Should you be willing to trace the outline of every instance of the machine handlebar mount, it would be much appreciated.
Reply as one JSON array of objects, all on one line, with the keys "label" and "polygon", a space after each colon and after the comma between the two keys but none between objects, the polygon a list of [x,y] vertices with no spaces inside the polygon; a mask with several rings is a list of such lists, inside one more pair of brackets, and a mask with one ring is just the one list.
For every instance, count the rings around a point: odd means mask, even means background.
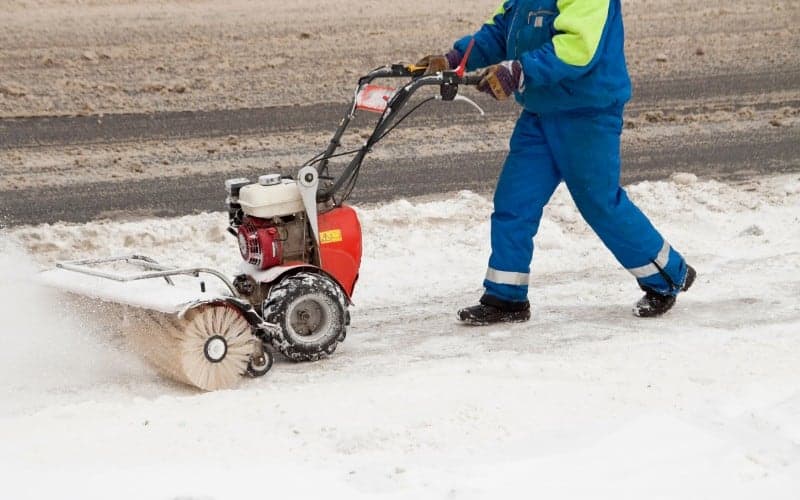
[{"label": "machine handlebar mount", "polygon": [[[458,68],[428,75],[424,74],[427,68],[423,66],[396,64],[380,67],[359,78],[352,102],[325,150],[307,162],[302,167],[314,166],[319,174],[320,182],[317,194],[317,201],[321,203],[332,201],[334,205],[339,206],[348,198],[355,184],[363,160],[372,147],[423,104],[435,99],[444,101],[463,100],[474,106],[483,114],[481,108],[468,98],[459,95],[459,85],[477,86],[483,77],[475,74],[465,74],[466,61],[472,48],[471,42]],[[410,78],[409,82],[385,97],[386,103],[372,132],[362,146],[357,149],[337,154],[344,134],[359,108],[359,94],[375,80],[387,78]],[[427,98],[401,116],[399,112],[420,88],[439,85],[439,95]],[[329,159],[347,155],[352,154],[353,158],[338,176],[330,176],[329,171]]]}]

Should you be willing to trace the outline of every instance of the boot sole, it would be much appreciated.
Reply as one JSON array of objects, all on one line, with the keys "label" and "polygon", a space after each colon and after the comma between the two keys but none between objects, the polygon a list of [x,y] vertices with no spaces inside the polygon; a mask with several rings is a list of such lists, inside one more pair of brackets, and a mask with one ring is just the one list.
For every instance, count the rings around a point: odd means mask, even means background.
[{"label": "boot sole", "polygon": [[494,321],[480,320],[473,318],[465,318],[457,317],[458,322],[467,326],[486,326],[494,324],[509,323],[522,323],[527,322],[530,318],[529,314],[527,317],[518,317],[505,319],[499,319]]}]

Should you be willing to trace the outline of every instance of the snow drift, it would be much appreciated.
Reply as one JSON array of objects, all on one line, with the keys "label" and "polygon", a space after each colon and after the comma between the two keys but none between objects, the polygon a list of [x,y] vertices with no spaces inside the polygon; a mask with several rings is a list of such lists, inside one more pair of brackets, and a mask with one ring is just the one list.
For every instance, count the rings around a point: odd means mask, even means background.
[{"label": "snow drift", "polygon": [[630,305],[641,293],[581,220],[566,192],[560,188],[548,207],[536,244],[531,291],[534,318],[528,324],[468,329],[453,322],[454,310],[477,299],[488,252],[488,199],[468,192],[431,202],[401,201],[360,210],[365,236],[364,263],[355,296],[351,333],[332,359],[313,364],[278,363],[265,378],[246,382],[240,390],[202,394],[165,382],[131,359],[105,327],[53,294],[29,284],[29,270],[59,259],[140,251],[168,262],[209,265],[232,271],[239,262],[235,242],[224,235],[224,214],[205,214],[182,218],[17,228],[4,236],[0,266],[4,313],[0,411],[0,465],[7,473],[4,487],[16,498],[126,498],[233,498],[262,493],[339,498],[478,498],[525,495],[552,498],[795,498],[800,488],[800,259],[800,178],[783,175],[735,187],[679,174],[670,182],[648,182],[629,187],[629,194],[698,270],[700,279],[665,318],[646,320],[631,317]]}]

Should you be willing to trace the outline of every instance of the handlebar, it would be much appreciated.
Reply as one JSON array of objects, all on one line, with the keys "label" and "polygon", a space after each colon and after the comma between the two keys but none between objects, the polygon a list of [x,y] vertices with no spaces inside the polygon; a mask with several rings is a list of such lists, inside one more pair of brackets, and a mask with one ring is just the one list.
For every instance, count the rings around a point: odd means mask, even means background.
[{"label": "handlebar", "polygon": [[[430,75],[424,75],[424,68],[417,67],[412,65],[397,64],[393,64],[388,66],[380,67],[361,77],[358,81],[358,86],[369,83],[378,78],[411,78],[415,81],[426,80],[424,84],[432,85],[439,84],[449,84],[475,86],[482,80],[482,76],[475,74],[466,74],[460,77],[455,70],[448,70]],[[428,80],[431,78],[435,78],[435,80]]]},{"label": "handlebar", "polygon": [[475,74],[464,74],[463,69],[442,71],[429,75],[424,74],[425,68],[410,65],[394,64],[378,68],[359,78],[355,94],[349,110],[342,120],[324,152],[312,161],[320,163],[317,168],[321,176],[327,173],[328,161],[341,144],[341,139],[350,122],[354,118],[357,107],[358,92],[366,85],[379,78],[410,78],[410,81],[398,89],[387,103],[386,107],[372,133],[360,149],[349,152],[355,155],[349,164],[331,185],[321,188],[317,194],[317,201],[328,201],[342,188],[345,193],[336,203],[341,204],[348,197],[357,177],[362,162],[368,151],[382,138],[417,108],[400,117],[398,111],[405,106],[416,91],[425,86],[440,86],[440,99],[447,101],[456,100],[459,85],[477,86],[483,77]]},{"label": "handlebar", "polygon": [[470,74],[468,75],[464,75],[463,80],[460,84],[471,86],[477,86],[483,80],[483,76],[478,74]]}]

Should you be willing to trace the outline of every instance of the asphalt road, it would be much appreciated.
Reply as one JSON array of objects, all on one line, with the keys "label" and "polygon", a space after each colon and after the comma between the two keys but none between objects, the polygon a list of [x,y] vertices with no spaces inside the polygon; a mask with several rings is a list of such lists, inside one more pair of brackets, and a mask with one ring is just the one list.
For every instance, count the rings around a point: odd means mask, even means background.
[{"label": "asphalt road", "polygon": [[[98,116],[29,117],[0,119],[0,149],[35,147],[57,145],[100,144],[157,139],[177,139],[191,137],[212,137],[230,135],[266,134],[296,130],[328,130],[342,117],[347,106],[343,103],[323,103],[306,106],[281,106],[265,108],[224,110],[118,114]],[[644,111],[679,106],[682,111],[691,111],[710,106],[715,109],[734,107],[743,102],[749,102],[748,96],[795,90],[800,87],[800,69],[792,70],[778,70],[768,73],[715,75],[698,78],[682,78],[635,82],[633,98],[626,108],[628,116],[635,116]],[[431,107],[425,112],[426,118],[462,121],[474,119],[475,111],[467,106]],[[511,116],[519,112],[515,104],[496,105],[490,99],[479,96],[474,99],[482,104],[490,117]],[[758,102],[752,107],[794,105],[800,105],[797,100],[774,102]]]},{"label": "asphalt road", "polygon": [[[172,216],[223,209],[225,179],[235,175],[211,174],[186,178],[155,179],[130,182],[102,182],[50,190],[46,193],[40,190],[23,190],[0,193],[0,204],[5,224],[14,225],[56,221],[83,222],[93,219],[120,216]],[[735,134],[715,142],[683,149],[657,145],[642,151],[624,152],[623,183],[669,178],[674,171],[693,172],[704,178],[727,179],[742,179],[757,175],[800,171],[800,138],[796,132],[788,133],[766,131],[761,134]],[[402,158],[389,162],[365,162],[352,200],[356,202],[378,202],[391,199],[467,189],[480,192],[490,191],[500,170],[497,153],[437,156],[420,158]],[[241,171],[235,174],[253,177],[258,173]]]},{"label": "asphalt road", "polygon": [[[225,136],[231,134],[265,134],[289,130],[325,130],[338,121],[344,108],[343,103],[275,108],[77,117],[43,117],[0,120],[0,148],[24,150],[56,145],[99,144],[158,139]],[[183,177],[91,183],[69,187],[0,191],[0,224],[8,226],[60,221],[81,222],[107,217],[170,216],[222,209],[224,200],[223,181],[235,174],[229,173]],[[702,178],[739,179],[758,175],[800,171],[800,130],[796,127],[777,127],[724,134],[709,142],[666,139],[624,149],[623,183],[663,179],[675,171],[692,172]],[[502,157],[498,152],[398,158],[385,162],[366,161],[352,201],[364,203],[467,189],[488,193],[494,185]],[[686,113],[700,110],[735,110],[740,103],[748,103],[754,108],[798,107],[800,103],[787,99],[758,99],[760,95],[789,95],[800,86],[800,69],[750,75],[730,75],[637,83],[635,97],[627,109],[629,117],[644,111],[666,109]],[[511,119],[518,111],[514,105],[498,106],[484,101],[490,119]],[[445,116],[436,114],[436,107],[425,119],[463,121],[473,119],[473,112],[465,106]],[[259,172],[236,172],[254,178]]]}]

